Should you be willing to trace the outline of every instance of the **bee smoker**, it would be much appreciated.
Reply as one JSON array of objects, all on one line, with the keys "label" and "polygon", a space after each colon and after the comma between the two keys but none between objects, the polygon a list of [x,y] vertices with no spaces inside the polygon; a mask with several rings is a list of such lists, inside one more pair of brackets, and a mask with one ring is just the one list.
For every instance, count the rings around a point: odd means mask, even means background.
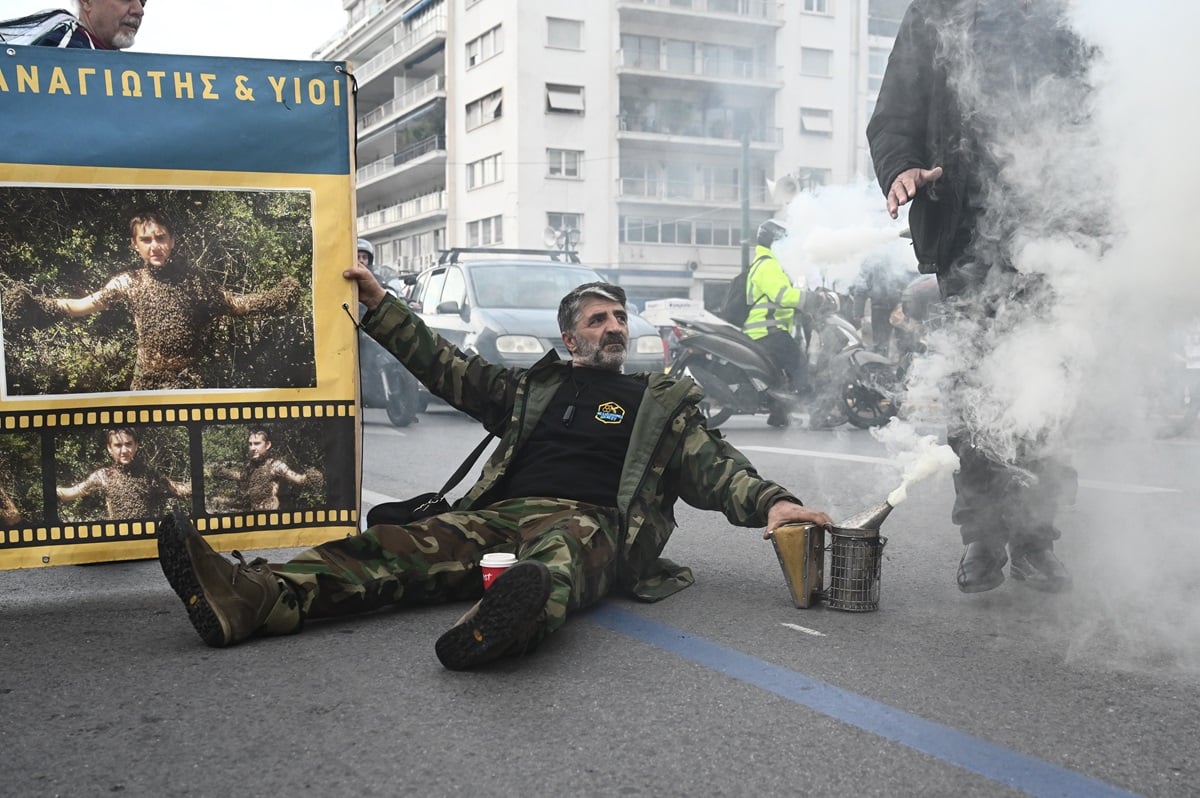
[{"label": "bee smoker", "polygon": [[[789,524],[778,527],[770,536],[796,608],[807,608],[823,600],[829,608],[858,612],[877,610],[879,601],[882,552],[887,540],[879,535],[879,528],[894,506],[886,502],[851,516],[829,530],[827,545],[825,528],[810,524]],[[828,585],[825,579],[828,560]]]}]

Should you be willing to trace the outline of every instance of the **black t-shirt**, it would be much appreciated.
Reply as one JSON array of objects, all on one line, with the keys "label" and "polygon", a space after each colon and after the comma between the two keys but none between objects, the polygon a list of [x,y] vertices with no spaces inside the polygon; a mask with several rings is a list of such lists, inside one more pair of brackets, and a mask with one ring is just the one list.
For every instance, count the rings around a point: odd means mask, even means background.
[{"label": "black t-shirt", "polygon": [[516,455],[504,488],[503,499],[537,496],[571,499],[608,507],[615,507],[622,467],[645,386],[643,381],[635,377],[601,369],[573,367],[571,376],[559,389],[528,440]]}]

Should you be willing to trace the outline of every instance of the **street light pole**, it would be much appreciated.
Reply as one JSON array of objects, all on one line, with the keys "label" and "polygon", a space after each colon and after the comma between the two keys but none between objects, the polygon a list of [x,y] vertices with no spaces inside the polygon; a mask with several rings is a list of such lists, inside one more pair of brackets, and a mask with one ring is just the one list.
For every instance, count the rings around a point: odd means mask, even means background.
[{"label": "street light pole", "polygon": [[741,269],[748,269],[750,262],[750,211],[749,180],[750,162],[749,155],[750,133],[750,125],[749,114],[747,110],[743,109],[737,112],[741,130],[741,157],[740,180],[741,212]]}]

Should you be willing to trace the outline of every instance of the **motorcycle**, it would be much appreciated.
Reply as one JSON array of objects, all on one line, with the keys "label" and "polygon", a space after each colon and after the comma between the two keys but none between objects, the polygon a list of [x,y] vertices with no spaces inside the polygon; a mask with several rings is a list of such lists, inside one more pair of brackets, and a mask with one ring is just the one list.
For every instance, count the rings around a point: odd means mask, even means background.
[{"label": "motorcycle", "polygon": [[366,408],[380,408],[385,410],[391,424],[396,427],[407,427],[416,421],[421,406],[416,378],[385,348],[360,329],[359,361],[362,404]]},{"label": "motorcycle", "polygon": [[784,406],[789,412],[809,408],[813,426],[832,427],[846,421],[861,429],[883,425],[898,412],[896,366],[890,360],[867,349],[854,325],[838,313],[839,299],[832,291],[825,291],[821,309],[803,319],[801,348],[808,358],[810,384],[814,387],[814,397],[806,400],[794,393],[785,374],[758,342],[728,323],[683,318],[673,319],[682,333],[669,375],[690,375],[706,392],[702,403],[710,428],[716,428],[734,415],[769,414],[774,406]]}]

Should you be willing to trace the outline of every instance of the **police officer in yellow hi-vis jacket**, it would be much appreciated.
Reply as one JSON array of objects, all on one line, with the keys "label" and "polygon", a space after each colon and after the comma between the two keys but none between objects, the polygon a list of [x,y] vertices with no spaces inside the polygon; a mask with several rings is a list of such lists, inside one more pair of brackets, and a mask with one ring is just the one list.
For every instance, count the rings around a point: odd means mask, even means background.
[{"label": "police officer in yellow hi-vis jacket", "polygon": [[[743,332],[762,346],[786,374],[795,393],[802,395],[812,392],[807,377],[807,357],[794,336],[796,312],[804,307],[809,292],[803,288],[795,286],[772,251],[774,243],[787,235],[787,228],[773,218],[759,226],[755,254],[747,279],[747,301],[750,309],[743,325]],[[767,424],[777,427],[786,427],[788,423],[787,407],[778,404],[772,407]]]}]

